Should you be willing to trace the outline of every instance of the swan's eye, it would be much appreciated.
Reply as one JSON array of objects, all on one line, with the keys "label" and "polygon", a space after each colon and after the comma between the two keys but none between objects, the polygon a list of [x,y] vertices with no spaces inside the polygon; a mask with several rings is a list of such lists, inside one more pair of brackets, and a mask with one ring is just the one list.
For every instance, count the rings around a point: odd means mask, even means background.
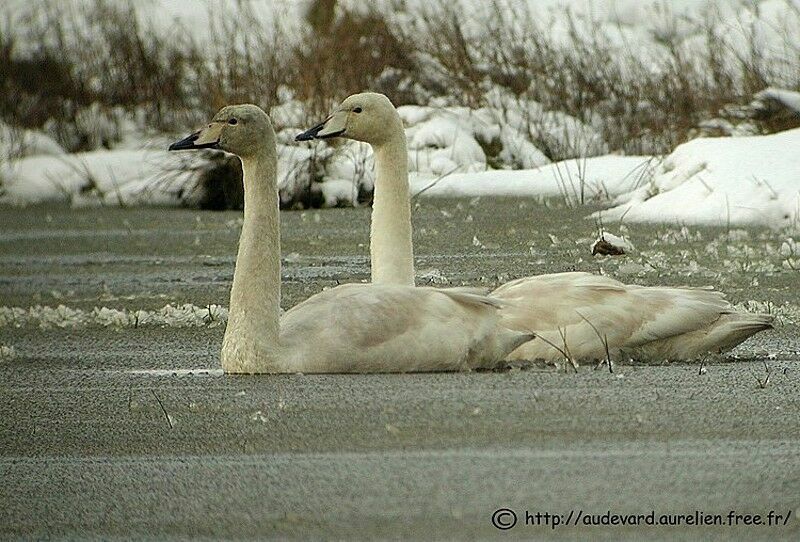
[{"label": "swan's eye", "polygon": [[355,107],[353,110],[354,113],[360,113],[362,112],[362,108],[360,107]]},{"label": "swan's eye", "polygon": [[233,125],[234,125],[238,124],[238,120],[236,118],[232,118],[228,120],[228,124]]}]

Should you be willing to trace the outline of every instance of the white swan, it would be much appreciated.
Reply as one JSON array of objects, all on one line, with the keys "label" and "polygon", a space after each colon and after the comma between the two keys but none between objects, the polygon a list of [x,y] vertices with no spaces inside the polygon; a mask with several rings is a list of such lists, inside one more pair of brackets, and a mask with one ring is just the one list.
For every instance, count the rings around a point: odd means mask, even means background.
[{"label": "white swan", "polygon": [[[629,286],[611,278],[580,272],[571,272],[521,278],[501,286],[491,295],[507,302],[502,309],[503,323],[513,329],[534,331],[538,338],[519,346],[507,359],[580,360],[600,360],[625,354],[636,358],[689,359],[730,349],[757,332],[772,327],[772,316],[735,312],[721,293],[709,289]],[[348,97],[325,121],[296,137],[297,141],[342,137],[369,143],[375,151],[376,175],[371,231],[372,281],[376,284],[414,284],[406,142],[402,122],[390,100],[382,94],[364,93]]]},{"label": "white swan", "polygon": [[509,352],[533,336],[527,332],[512,331],[499,325],[498,301],[464,289],[445,290],[423,289],[389,284],[381,285],[347,284],[322,292],[297,305],[280,317],[280,243],[277,180],[277,156],[274,130],[267,115],[254,104],[224,107],[205,128],[170,146],[170,150],[216,148],[237,154],[241,159],[244,172],[244,217],[230,298],[229,316],[221,352],[222,367],[226,373],[347,372],[392,372],[453,370],[497,366]]}]

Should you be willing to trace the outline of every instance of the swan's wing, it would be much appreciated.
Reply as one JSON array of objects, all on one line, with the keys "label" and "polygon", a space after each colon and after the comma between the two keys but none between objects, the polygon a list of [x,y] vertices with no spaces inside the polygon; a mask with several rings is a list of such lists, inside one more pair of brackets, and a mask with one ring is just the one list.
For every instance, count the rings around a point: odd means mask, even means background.
[{"label": "swan's wing", "polygon": [[[563,358],[563,350],[575,359],[602,359],[606,357],[606,344],[611,354],[623,350],[633,351],[651,343],[669,340],[676,347],[681,345],[680,336],[696,332],[707,333],[723,315],[732,313],[732,308],[720,292],[702,288],[643,287],[625,284],[607,277],[585,273],[560,273],[519,279],[500,287],[491,294],[508,304],[502,311],[503,323],[513,329],[531,330],[541,337],[522,346],[511,356],[515,359],[543,359],[552,360]],[[668,348],[662,353],[668,357],[675,350]]]},{"label": "swan's wing", "polygon": [[347,284],[323,292],[290,309],[281,320],[281,339],[293,353],[292,359],[297,371],[314,372],[392,372],[446,370],[457,370],[482,366],[494,366],[503,361],[505,356],[530,336],[500,327],[497,302],[488,297],[468,292],[386,285]]},{"label": "swan's wing", "polygon": [[502,301],[496,298],[488,296],[488,289],[468,287],[438,288],[420,287],[417,290],[423,290],[434,291],[441,295],[445,295],[457,302],[467,306],[472,305],[488,306],[500,309],[504,304]]}]

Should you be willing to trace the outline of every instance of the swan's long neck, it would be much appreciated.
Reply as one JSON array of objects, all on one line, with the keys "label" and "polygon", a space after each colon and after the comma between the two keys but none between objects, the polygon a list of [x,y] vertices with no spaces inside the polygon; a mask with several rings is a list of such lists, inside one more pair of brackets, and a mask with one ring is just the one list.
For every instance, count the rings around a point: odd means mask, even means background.
[{"label": "swan's long neck", "polygon": [[379,145],[373,145],[376,165],[376,176],[371,224],[371,278],[373,284],[391,284],[414,285],[414,272],[411,218],[408,173],[408,159],[405,134],[398,118],[398,125],[391,138]]},{"label": "swan's long neck", "polygon": [[280,225],[277,190],[277,159],[274,142],[270,141],[258,155],[242,159],[244,175],[244,219],[239,244],[230,298],[229,317],[223,343],[222,359],[223,369],[227,372],[267,372],[279,362],[280,258]]}]

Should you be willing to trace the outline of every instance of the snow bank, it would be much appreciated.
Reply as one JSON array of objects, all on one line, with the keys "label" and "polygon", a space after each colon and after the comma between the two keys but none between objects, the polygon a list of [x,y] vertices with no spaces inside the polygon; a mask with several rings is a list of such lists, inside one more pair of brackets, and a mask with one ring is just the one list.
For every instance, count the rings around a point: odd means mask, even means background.
[{"label": "snow bank", "polygon": [[[572,152],[572,145],[589,155],[607,152],[607,147],[595,130],[577,119],[561,113],[545,111],[537,102],[513,99],[504,95],[502,103],[498,97],[496,107],[485,107],[475,110],[463,107],[427,106],[408,105],[399,107],[398,112],[404,123],[409,155],[408,170],[420,179],[428,179],[460,173],[485,172],[493,167],[522,168],[536,168],[550,163],[549,159],[531,140],[538,140],[555,152]],[[307,128],[308,119],[299,103],[291,102],[272,109],[271,114],[277,126],[284,126],[278,133],[278,141],[287,148],[278,147],[281,160],[293,153],[293,158],[286,160],[294,167],[279,169],[279,182],[283,187],[302,182],[304,187],[313,181],[312,188],[321,192],[327,207],[355,202],[360,191],[371,191],[374,184],[374,160],[369,145],[349,140],[316,141],[303,145],[294,144],[293,137]],[[291,176],[301,172],[300,178]]]},{"label": "snow bank", "polygon": [[[563,113],[546,111],[537,102],[512,98],[497,92],[492,94],[495,105],[474,110],[464,107],[426,106],[410,105],[398,107],[398,112],[405,126],[409,157],[408,166],[412,176],[412,184],[419,181],[421,189],[436,177],[448,177],[443,186],[453,187],[455,183],[482,173],[497,175],[504,179],[515,177],[509,170],[493,171],[492,167],[533,169],[550,164],[550,159],[530,140],[539,141],[553,152],[586,154],[590,156],[607,152],[607,146],[595,130],[579,120]],[[278,125],[297,125],[279,131],[279,141],[302,151],[295,161],[296,171],[307,171],[316,167],[315,176],[323,180],[317,187],[323,195],[326,207],[355,202],[360,190],[371,191],[374,183],[374,160],[369,145],[349,140],[315,141],[299,147],[292,142],[293,136],[306,129],[301,122],[305,117],[298,104],[276,107],[271,113]],[[527,192],[501,184],[493,184],[495,188],[516,195],[542,195],[540,189],[532,188]],[[476,190],[470,184],[453,189],[446,195],[469,195]],[[281,183],[310,182],[305,176],[297,182],[280,176]],[[604,190],[600,185],[590,190],[593,195]],[[543,195],[558,195],[558,189],[553,189]],[[570,167],[565,165],[564,175],[572,174]],[[611,176],[597,172],[605,180]],[[442,194],[433,190],[432,195]],[[633,160],[638,164],[642,158]]]},{"label": "snow bank", "polygon": [[469,123],[451,111],[444,110],[437,112],[432,108],[414,108],[418,109],[430,109],[420,122],[409,127],[406,131],[409,153],[409,167],[411,171],[422,171],[440,174],[456,171],[478,171],[486,168],[486,155],[476,139]]},{"label": "snow bank", "polygon": [[409,171],[441,175],[451,172],[471,172],[486,170],[489,162],[514,169],[530,169],[549,163],[549,159],[541,149],[546,148],[553,156],[568,155],[595,156],[607,153],[609,149],[598,131],[576,118],[561,112],[545,110],[538,102],[512,96],[495,88],[486,95],[488,106],[473,110],[463,107],[401,106],[398,112],[406,127],[409,151]]},{"label": "snow bank", "polygon": [[800,128],[770,135],[733,138],[700,138],[681,145],[657,166],[650,181],[618,197],[613,208],[595,214],[607,220],[623,219],[630,222],[665,222],[716,225],[735,225],[758,224],[777,228],[800,225]]},{"label": "snow bank", "polygon": [[[703,138],[684,143],[662,161],[655,157],[610,155],[548,163],[525,170],[489,170],[476,138],[499,133],[505,128],[459,110],[412,107],[400,108],[404,121],[413,125],[408,128],[409,146],[417,152],[410,157],[410,181],[412,193],[428,197],[457,196],[499,196],[557,198],[573,206],[589,203],[611,203],[611,209],[595,213],[606,221],[655,222],[719,225],[765,225],[777,228],[800,225],[800,151],[800,128],[767,136]],[[28,157],[0,164],[3,194],[0,201],[22,204],[58,200],[77,205],[186,205],[192,203],[207,157],[193,153],[170,153],[158,150],[106,150],[68,155]],[[338,146],[279,144],[279,179],[281,190],[295,190],[294,184],[303,183],[320,193],[326,207],[355,203],[361,189],[371,189],[374,182],[374,162],[368,144],[344,142]],[[297,131],[286,129],[284,140]]]},{"label": "snow bank", "polygon": [[411,174],[412,193],[428,196],[501,196],[559,198],[571,205],[593,202],[612,202],[614,208],[591,215],[609,220],[717,225],[764,225],[776,228],[800,225],[800,151],[800,128],[771,135],[733,138],[700,138],[682,145],[664,159],[640,156],[608,156],[563,161],[528,170],[498,170],[435,176],[432,172]]},{"label": "snow bank", "polygon": [[[407,106],[397,109],[406,126],[409,152],[409,171],[427,179],[459,172],[484,172],[494,167],[531,169],[549,164],[550,160],[532,141],[539,141],[551,151],[596,154],[607,150],[599,135],[589,126],[568,115],[545,110],[535,102],[511,98],[498,92],[492,95],[496,106],[473,110],[463,107]],[[76,206],[95,204],[116,205],[186,205],[198,200],[199,195],[195,189],[208,163],[198,154],[169,154],[164,150],[170,138],[151,134],[141,134],[130,128],[115,149],[54,156],[30,156],[0,165],[0,178],[3,194],[0,201],[23,204],[51,201],[67,201]],[[326,206],[353,204],[360,193],[372,191],[374,181],[374,160],[369,145],[353,141],[315,142],[303,145],[294,142],[294,136],[307,128],[308,118],[301,103],[291,100],[272,108],[270,113],[277,127],[279,164],[278,179],[283,199],[288,201],[308,188],[321,194]],[[591,193],[604,190],[598,186]],[[153,150],[142,150],[145,145]]]},{"label": "snow bank", "polygon": [[754,97],[754,101],[750,106],[762,110],[768,110],[777,107],[785,108],[794,112],[800,116],[800,92],[796,92],[784,89],[774,88],[770,87],[758,93]]},{"label": "snow bank", "polygon": [[[203,196],[200,182],[204,174],[211,166],[208,155],[199,153],[178,153],[161,150],[168,145],[164,143],[157,149],[128,149],[102,150],[70,154],[31,156],[0,163],[0,203],[22,205],[50,202],[67,202],[76,207],[99,205],[122,206],[150,205],[159,206],[195,206]],[[296,193],[296,184],[307,183],[310,173],[308,164],[312,157],[310,149],[294,145],[278,145],[279,162],[278,166],[279,188],[288,193]]]},{"label": "snow bank", "polygon": [[652,158],[644,156],[622,156],[609,155],[591,158],[567,160],[528,170],[494,170],[475,173],[454,174],[442,177],[434,177],[430,174],[410,174],[411,193],[434,197],[471,196],[507,196],[547,198],[552,197],[562,198],[572,205],[594,201],[606,201],[610,198],[631,191],[650,179]]},{"label": "snow bank", "polygon": [[51,156],[33,156],[0,164],[0,176],[3,191],[0,201],[15,204],[26,204],[50,201],[67,201],[76,206],[97,204],[110,205],[134,205],[141,204],[164,205],[179,205],[187,195],[187,187],[194,186],[198,178],[198,170],[181,167],[174,154],[168,155],[167,151],[135,150],[99,150],[99,151]]},{"label": "snow bank", "polygon": [[14,158],[41,155],[62,155],[65,151],[58,143],[49,136],[39,131],[29,130],[10,126],[0,121],[0,159],[4,160]]}]

